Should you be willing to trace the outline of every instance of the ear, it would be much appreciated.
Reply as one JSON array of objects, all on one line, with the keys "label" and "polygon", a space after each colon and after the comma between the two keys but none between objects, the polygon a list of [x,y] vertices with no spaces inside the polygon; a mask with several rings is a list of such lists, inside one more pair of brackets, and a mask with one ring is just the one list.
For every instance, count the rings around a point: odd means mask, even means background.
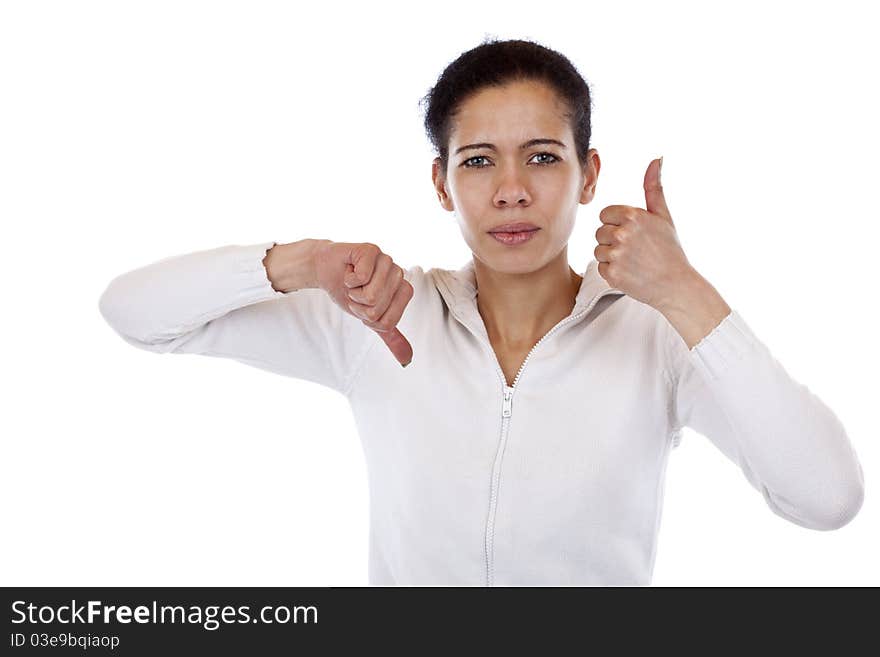
[{"label": "ear", "polygon": [[432,180],[440,203],[443,208],[447,210],[453,210],[454,208],[447,190],[445,173],[441,169],[441,159],[438,157],[432,161]]},{"label": "ear", "polygon": [[601,167],[601,162],[598,153],[595,149],[590,149],[587,154],[587,161],[581,173],[583,184],[579,200],[579,204],[588,204],[593,200],[598,179],[599,171]]}]

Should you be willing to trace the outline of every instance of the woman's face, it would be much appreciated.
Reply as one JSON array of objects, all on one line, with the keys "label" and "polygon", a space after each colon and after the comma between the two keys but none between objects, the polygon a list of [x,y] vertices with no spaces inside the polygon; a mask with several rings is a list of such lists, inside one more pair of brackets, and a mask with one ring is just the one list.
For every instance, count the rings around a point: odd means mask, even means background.
[{"label": "woman's face", "polygon": [[[600,165],[596,149],[589,150],[586,167],[582,169],[578,161],[572,131],[563,113],[567,108],[550,87],[540,82],[526,81],[484,89],[462,103],[450,134],[448,171],[444,177],[436,158],[433,167],[433,180],[443,207],[454,212],[465,240],[475,256],[494,270],[509,273],[526,273],[544,266],[565,248],[574,227],[578,205],[592,201]],[[496,227],[509,222],[529,222],[540,228],[529,241],[516,245],[503,244],[488,232]],[[534,139],[554,139],[564,144],[542,143],[520,146]],[[495,145],[470,148],[465,147],[479,143]]]}]

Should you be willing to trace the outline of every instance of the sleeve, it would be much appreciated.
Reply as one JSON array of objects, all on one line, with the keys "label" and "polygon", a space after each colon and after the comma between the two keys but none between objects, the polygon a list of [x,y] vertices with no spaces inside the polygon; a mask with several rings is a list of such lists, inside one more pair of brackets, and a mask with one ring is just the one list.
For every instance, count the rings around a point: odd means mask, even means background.
[{"label": "sleeve", "polygon": [[684,425],[705,436],[742,470],[749,483],[760,492],[773,513],[802,527],[820,530],[838,529],[848,523],[863,505],[864,479],[862,467],[841,423],[832,411],[805,386],[793,380],[736,311],[732,310],[713,330],[691,349],[669,323],[673,372],[673,410],[676,434]]},{"label": "sleeve", "polygon": [[322,289],[305,289],[284,293],[273,289],[262,260],[276,241],[247,246],[233,245],[166,258],[118,276],[111,281],[99,300],[99,310],[108,324],[130,345],[157,353],[195,354],[233,359],[245,364],[282,375],[312,381],[347,395],[355,374],[367,351],[379,338],[359,320],[340,309]]}]

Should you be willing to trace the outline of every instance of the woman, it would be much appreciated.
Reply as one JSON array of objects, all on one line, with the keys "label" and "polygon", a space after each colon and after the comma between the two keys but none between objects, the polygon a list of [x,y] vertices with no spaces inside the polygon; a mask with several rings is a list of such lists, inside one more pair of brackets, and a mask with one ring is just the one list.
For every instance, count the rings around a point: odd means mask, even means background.
[{"label": "woman", "polygon": [[115,278],[102,296],[99,308],[109,324],[134,346],[160,353],[193,353],[232,358],[252,366],[325,385],[345,395],[351,405],[367,459],[370,490],[370,583],[380,585],[648,585],[653,571],[668,455],[686,425],[706,436],[741,469],[775,514],[803,527],[826,530],[842,527],[860,510],[864,473],[836,415],[805,387],[792,380],[744,321],[690,265],[681,249],[660,183],[660,160],[651,161],[645,176],[646,209],[612,205],[601,210],[595,257],[580,276],[567,263],[567,245],[579,205],[592,201],[600,166],[599,154],[590,147],[590,96],[587,84],[566,57],[530,41],[486,41],[449,64],[427,97],[426,128],[438,152],[432,175],[441,206],[454,214],[474,258],[458,270],[401,268],[376,245],[313,240],[224,247],[165,259]]}]

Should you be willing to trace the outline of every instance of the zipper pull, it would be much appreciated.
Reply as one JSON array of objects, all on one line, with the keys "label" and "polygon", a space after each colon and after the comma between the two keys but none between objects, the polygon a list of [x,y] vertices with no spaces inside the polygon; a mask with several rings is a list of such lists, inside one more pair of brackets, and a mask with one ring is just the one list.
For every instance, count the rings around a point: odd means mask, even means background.
[{"label": "zipper pull", "polygon": [[512,399],[513,391],[509,389],[505,389],[504,394],[503,408],[502,417],[510,417],[512,410]]}]

